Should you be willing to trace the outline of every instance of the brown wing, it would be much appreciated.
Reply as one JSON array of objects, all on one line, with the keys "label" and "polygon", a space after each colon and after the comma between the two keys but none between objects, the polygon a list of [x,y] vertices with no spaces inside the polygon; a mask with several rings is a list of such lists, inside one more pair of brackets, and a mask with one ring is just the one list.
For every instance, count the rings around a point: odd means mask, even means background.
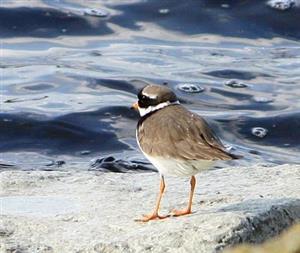
[{"label": "brown wing", "polygon": [[139,122],[138,135],[138,140],[142,150],[151,156],[177,157],[177,159],[198,160],[230,160],[236,157],[226,152],[224,147],[220,141],[209,127],[205,120],[199,116],[190,112],[180,105],[173,105],[162,109],[143,119]]}]

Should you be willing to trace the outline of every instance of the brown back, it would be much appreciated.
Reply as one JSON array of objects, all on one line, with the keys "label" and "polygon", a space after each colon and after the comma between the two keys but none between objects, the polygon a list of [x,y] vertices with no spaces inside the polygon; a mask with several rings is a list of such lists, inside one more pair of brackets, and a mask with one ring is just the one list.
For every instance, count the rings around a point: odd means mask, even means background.
[{"label": "brown back", "polygon": [[209,127],[205,120],[199,116],[189,111],[180,105],[171,105],[147,115],[139,120],[137,136],[141,149],[150,156],[161,157],[173,157],[182,160],[228,160],[235,159],[235,156],[226,152],[224,147],[220,141]]}]

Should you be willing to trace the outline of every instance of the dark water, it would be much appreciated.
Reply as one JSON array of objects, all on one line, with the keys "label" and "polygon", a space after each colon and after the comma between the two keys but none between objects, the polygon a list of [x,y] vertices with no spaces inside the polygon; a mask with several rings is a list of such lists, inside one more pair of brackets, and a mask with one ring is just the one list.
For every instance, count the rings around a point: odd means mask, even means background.
[{"label": "dark water", "polygon": [[300,1],[282,1],[273,8],[265,0],[216,1],[194,0],[180,1],[166,0],[112,1],[48,0],[16,1],[1,0],[0,15],[1,60],[0,141],[0,169],[63,169],[67,164],[79,169],[118,171],[136,170],[141,171],[151,168],[138,150],[135,140],[135,127],[139,116],[128,108],[135,100],[137,91],[148,83],[164,84],[174,89],[184,105],[206,118],[224,142],[244,158],[234,164],[274,163],[300,163],[300,30]]}]

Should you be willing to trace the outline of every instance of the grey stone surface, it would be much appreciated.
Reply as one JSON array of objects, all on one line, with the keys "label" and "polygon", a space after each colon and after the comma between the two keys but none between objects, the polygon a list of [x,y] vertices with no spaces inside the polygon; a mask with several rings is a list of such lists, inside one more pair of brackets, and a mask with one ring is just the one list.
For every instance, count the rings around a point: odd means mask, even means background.
[{"label": "grey stone surface", "polygon": [[[5,171],[0,174],[1,199],[0,252],[53,252],[57,253],[74,252],[82,253],[145,252],[210,252],[221,251],[224,247],[242,242],[260,242],[278,233],[300,218],[300,166],[290,165],[267,167],[257,165],[253,167],[234,167],[207,171],[197,176],[198,182],[194,198],[193,213],[187,216],[143,223],[136,222],[135,219],[152,210],[158,189],[159,177],[157,173],[129,173],[121,174],[115,173],[81,172],[71,170],[66,172],[48,171]],[[162,204],[161,212],[164,214],[175,208],[185,207],[187,201],[189,186],[188,179],[166,178],[167,189]]]}]

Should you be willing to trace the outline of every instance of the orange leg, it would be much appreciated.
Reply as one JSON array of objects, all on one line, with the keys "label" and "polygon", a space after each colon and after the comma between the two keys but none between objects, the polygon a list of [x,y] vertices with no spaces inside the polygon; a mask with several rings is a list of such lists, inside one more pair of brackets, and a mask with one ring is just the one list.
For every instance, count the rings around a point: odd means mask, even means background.
[{"label": "orange leg", "polygon": [[153,213],[148,215],[144,215],[144,217],[140,219],[135,220],[137,221],[148,222],[148,221],[156,219],[163,219],[169,217],[169,215],[165,216],[162,216],[158,214],[159,209],[161,200],[165,189],[165,185],[164,178],[165,177],[161,176],[160,187],[160,189],[156,204],[155,208]]},{"label": "orange leg", "polygon": [[190,192],[189,199],[188,207],[186,209],[182,210],[173,210],[171,213],[172,216],[179,216],[186,215],[191,213],[192,203],[195,187],[196,183],[196,179],[195,176],[192,176],[190,182],[191,188]]}]

